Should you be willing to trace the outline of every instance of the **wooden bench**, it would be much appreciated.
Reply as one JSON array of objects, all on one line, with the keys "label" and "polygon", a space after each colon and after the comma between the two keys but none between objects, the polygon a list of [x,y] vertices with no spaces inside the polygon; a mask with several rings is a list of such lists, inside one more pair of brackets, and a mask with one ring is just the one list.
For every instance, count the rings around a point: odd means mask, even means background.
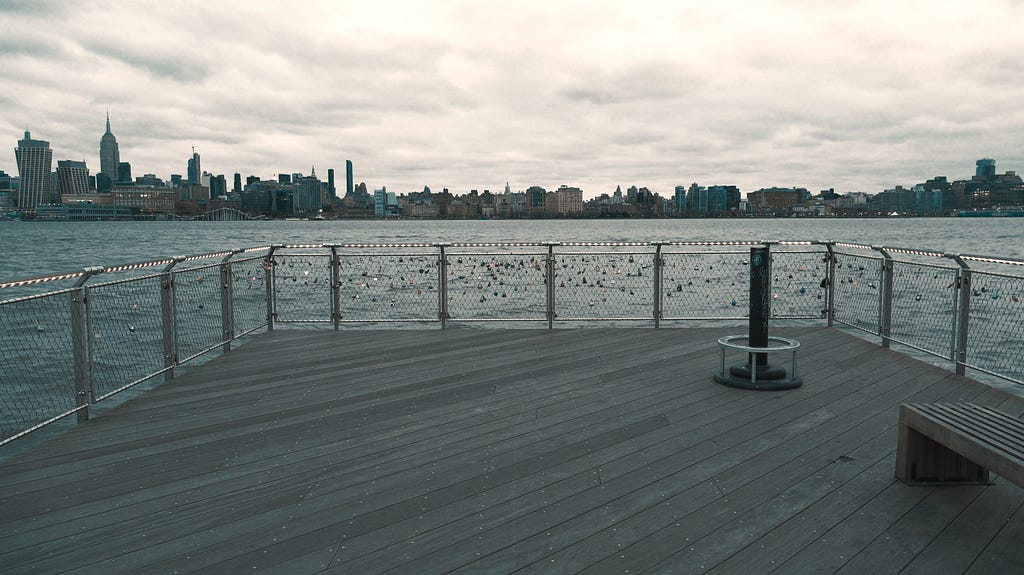
[{"label": "wooden bench", "polygon": [[899,436],[897,448],[896,477],[909,484],[946,483],[989,484],[989,471],[1024,487],[1024,421],[989,408],[969,403],[916,403],[899,405]]}]

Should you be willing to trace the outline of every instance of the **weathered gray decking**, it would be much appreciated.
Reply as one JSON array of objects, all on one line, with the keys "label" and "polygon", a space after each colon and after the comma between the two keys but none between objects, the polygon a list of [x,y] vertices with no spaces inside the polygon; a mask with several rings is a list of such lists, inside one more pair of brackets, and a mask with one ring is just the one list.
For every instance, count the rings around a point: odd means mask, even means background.
[{"label": "weathered gray decking", "polygon": [[1024,401],[831,329],[819,328],[773,329],[774,334],[798,338],[804,387],[785,392],[753,392],[724,387],[710,381],[720,359],[714,341],[734,329],[449,330],[445,331],[280,331],[265,335],[129,403],[0,464],[0,571],[7,573],[403,573],[872,573],[1011,573],[1024,571],[1024,490],[997,477],[992,487],[909,487],[893,480],[897,406],[902,401],[969,400],[1024,414]]}]

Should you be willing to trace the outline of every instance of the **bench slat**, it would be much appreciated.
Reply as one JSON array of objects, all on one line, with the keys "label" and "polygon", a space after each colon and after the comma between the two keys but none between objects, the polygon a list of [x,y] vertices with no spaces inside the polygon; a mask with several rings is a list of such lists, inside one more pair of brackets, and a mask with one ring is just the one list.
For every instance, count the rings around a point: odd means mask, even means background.
[{"label": "bench slat", "polygon": [[1024,422],[993,409],[968,403],[944,404],[904,404],[900,406],[900,430],[897,451],[897,477],[905,482],[950,481],[987,482],[989,469],[1019,485],[1024,486]]},{"label": "bench slat", "polygon": [[984,439],[988,446],[1003,453],[1006,457],[1018,460],[1024,466],[1024,422],[1008,416],[992,409],[972,404],[924,404],[925,409],[921,409],[922,404],[913,406],[950,427],[980,440]]}]

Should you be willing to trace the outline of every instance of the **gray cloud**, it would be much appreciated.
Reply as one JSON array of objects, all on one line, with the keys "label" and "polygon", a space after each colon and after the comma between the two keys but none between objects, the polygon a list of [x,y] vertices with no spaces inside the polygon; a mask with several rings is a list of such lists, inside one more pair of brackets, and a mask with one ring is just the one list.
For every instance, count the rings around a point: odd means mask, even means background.
[{"label": "gray cloud", "polygon": [[[577,183],[589,196],[612,191],[616,185],[646,185],[663,194],[694,181],[737,184],[745,191],[772,184],[871,191],[941,175],[969,176],[976,156],[996,156],[1001,169],[1024,170],[1024,155],[1015,136],[1024,126],[1019,103],[1024,87],[1023,40],[1013,27],[1024,15],[1021,2],[939,3],[922,12],[908,5],[870,0],[849,5],[802,0],[706,4],[643,0],[634,3],[524,0],[514,3],[444,0],[428,3],[397,0],[368,4],[299,0],[289,3],[179,1],[122,4],[76,3],[73,13],[60,2],[6,2],[0,13],[10,24],[0,42],[0,63],[8,78],[0,130],[15,141],[26,127],[53,144],[56,159],[86,158],[95,173],[104,115],[109,108],[122,153],[137,173],[180,174],[194,144],[212,172],[265,175],[342,166],[346,158],[356,162],[357,179],[400,192],[423,188],[476,189]],[[0,159],[0,169],[15,173],[13,154]]]},{"label": "gray cloud", "polygon": [[5,0],[0,6],[0,15],[12,16],[29,16],[36,17],[41,16],[52,17],[61,16],[65,14],[69,8],[68,3],[61,0]]}]

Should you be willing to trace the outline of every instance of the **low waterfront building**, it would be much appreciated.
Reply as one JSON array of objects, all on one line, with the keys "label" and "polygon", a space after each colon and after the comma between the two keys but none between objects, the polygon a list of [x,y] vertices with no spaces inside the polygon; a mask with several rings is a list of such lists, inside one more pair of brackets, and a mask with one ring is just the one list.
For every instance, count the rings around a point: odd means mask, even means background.
[{"label": "low waterfront building", "polygon": [[178,192],[171,188],[165,188],[138,186],[115,186],[111,192],[114,206],[134,208],[144,213],[175,213]]},{"label": "low waterfront building", "polygon": [[794,206],[802,205],[805,200],[809,200],[811,194],[804,188],[785,188],[773,187],[771,188],[763,188],[747,194],[747,200],[751,210],[760,213],[785,213],[791,211]]},{"label": "low waterfront building", "polygon": [[125,206],[115,206],[98,204],[88,201],[77,201],[69,203],[63,203],[59,205],[49,204],[38,205],[35,211],[37,221],[84,221],[107,220],[126,220],[135,219],[140,212],[136,209]]}]

